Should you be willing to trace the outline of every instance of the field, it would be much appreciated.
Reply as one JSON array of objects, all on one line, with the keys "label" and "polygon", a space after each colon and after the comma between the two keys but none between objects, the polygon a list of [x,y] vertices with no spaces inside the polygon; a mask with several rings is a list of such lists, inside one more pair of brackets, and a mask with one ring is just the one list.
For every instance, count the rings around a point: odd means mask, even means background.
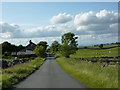
[{"label": "field", "polygon": [[83,58],[96,57],[117,57],[119,52],[118,51],[120,48],[120,47],[114,47],[116,48],[104,49],[97,50],[91,49],[79,49],[76,53],[71,55],[70,57],[73,58]]},{"label": "field", "polygon": [[[115,58],[119,56],[119,52],[118,51],[120,48],[120,47],[108,48],[114,46],[112,45],[106,45],[105,47],[110,49],[100,49],[96,46],[97,48],[91,46],[87,46],[90,48],[86,48],[86,49],[82,47],[79,47],[81,48],[77,50],[75,54],[70,55],[70,58],[61,57],[58,53],[58,56],[60,56],[56,58],[59,65],[68,73],[75,78],[79,80],[79,81],[84,83],[87,87],[94,88],[118,88],[118,63],[114,62],[116,63],[109,65],[111,63],[107,63],[108,65],[104,67],[103,68],[103,64],[107,64],[105,63],[95,62],[95,63],[87,61],[83,59],[83,60],[80,58],[91,58],[91,61],[93,57],[100,57],[95,59],[98,60],[120,60],[117,58]],[[106,58],[101,58],[101,57],[105,57]],[[108,58],[109,57],[111,58]]]},{"label": "field", "polygon": [[75,78],[79,80],[81,81],[79,82],[83,82],[86,86],[87,84],[87,87],[94,88],[118,88],[118,70],[117,66],[112,67],[114,66],[104,67],[105,68],[101,67],[99,63],[93,63],[85,61],[83,61],[73,60],[62,57],[63,58],[57,58],[57,61],[62,68],[68,73]]},{"label": "field", "polygon": [[[110,44],[108,45],[103,45],[103,48],[107,48],[114,47],[118,46],[118,44]],[[101,47],[97,46],[83,46],[85,47],[82,46],[78,47],[81,48],[86,48],[84,47],[90,48],[93,49],[91,48],[95,49],[99,49]]]},{"label": "field", "polygon": [[15,65],[9,68],[5,69],[2,70],[2,88],[6,88],[10,87],[16,83],[17,83],[28,76],[29,75],[37,69],[42,65],[45,59],[43,58],[39,58],[39,57],[35,59],[27,62],[25,63]]}]

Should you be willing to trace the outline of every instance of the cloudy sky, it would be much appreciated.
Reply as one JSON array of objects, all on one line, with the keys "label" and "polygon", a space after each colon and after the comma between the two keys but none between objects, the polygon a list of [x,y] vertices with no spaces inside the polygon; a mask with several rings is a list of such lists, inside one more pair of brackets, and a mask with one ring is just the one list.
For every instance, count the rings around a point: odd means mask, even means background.
[{"label": "cloudy sky", "polygon": [[2,13],[0,17],[0,43],[7,41],[11,42],[13,44],[20,45],[18,44],[27,45],[29,40],[31,40],[35,43],[37,43],[41,41],[46,41],[50,44],[55,40],[59,41],[60,43],[61,37],[64,33],[71,32],[75,34],[75,35],[79,37],[78,40],[79,45],[91,45],[104,43],[108,43],[117,42],[118,40],[118,21],[117,23],[118,17],[118,7],[117,2],[110,2],[112,3],[104,2],[84,2],[86,3],[80,2],[73,3],[67,2],[6,2],[2,3],[2,9],[0,9]]}]

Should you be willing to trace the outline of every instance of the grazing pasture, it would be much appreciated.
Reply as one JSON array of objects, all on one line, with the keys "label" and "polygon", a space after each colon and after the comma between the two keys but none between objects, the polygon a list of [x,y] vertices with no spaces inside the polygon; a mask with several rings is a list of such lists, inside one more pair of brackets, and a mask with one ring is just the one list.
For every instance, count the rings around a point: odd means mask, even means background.
[{"label": "grazing pasture", "polygon": [[77,51],[76,52],[76,53],[71,55],[70,57],[73,58],[79,58],[77,59],[81,58],[85,58],[96,57],[115,57],[119,56],[118,53],[118,49],[119,51],[120,47],[114,47],[116,48],[105,49],[101,49],[97,50],[93,49],[80,49]]},{"label": "grazing pasture", "polygon": [[112,46],[114,45],[109,45],[103,46],[106,47],[101,49],[97,47],[99,46],[94,47],[90,46],[86,47],[88,48],[84,47],[80,47],[76,52],[76,53],[70,55],[70,58],[67,58],[63,57],[58,53],[56,57],[57,61],[62,68],[68,73],[75,78],[82,82],[86,85],[91,88],[118,88],[118,75],[119,59],[120,58],[119,51],[120,47],[114,44],[115,47]]},{"label": "grazing pasture", "polygon": [[60,57],[62,58],[57,58],[57,61],[62,68],[68,73],[75,78],[79,80],[89,87],[92,88],[118,88],[118,68],[117,66],[101,67],[102,66],[98,63],[92,63],[90,62],[77,60],[64,58],[65,57]]}]

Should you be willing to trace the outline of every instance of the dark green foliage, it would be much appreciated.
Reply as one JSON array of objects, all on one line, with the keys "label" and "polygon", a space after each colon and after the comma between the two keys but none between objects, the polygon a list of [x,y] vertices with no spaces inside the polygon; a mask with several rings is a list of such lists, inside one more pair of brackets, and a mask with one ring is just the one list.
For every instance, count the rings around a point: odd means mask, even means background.
[{"label": "dark green foliage", "polygon": [[44,49],[47,49],[47,45],[48,46],[46,41],[42,41],[38,43],[37,46],[42,46],[46,48]]},{"label": "dark green foliage", "polygon": [[42,41],[38,43],[34,51],[35,54],[39,57],[46,57],[46,52],[47,46],[48,46],[46,41]]},{"label": "dark green foliage", "polygon": [[71,46],[72,47],[77,47],[77,44],[78,46],[76,39],[79,37],[75,37],[75,34],[68,32],[70,33],[65,33],[62,37],[61,42],[62,40],[62,44],[67,44]]},{"label": "dark green foliage", "polygon": [[77,44],[78,46],[76,39],[79,37],[74,37],[76,36],[72,33],[67,33],[63,35],[61,41],[62,39],[62,44],[64,45],[61,45],[60,49],[60,53],[65,57],[69,58],[69,55],[75,53],[75,52],[77,49]]},{"label": "dark green foliage", "polygon": [[10,43],[6,41],[1,44],[2,46],[2,54],[6,53],[6,52],[10,54],[12,52],[16,52],[20,50],[25,48],[25,47],[21,45],[17,46]]},{"label": "dark green foliage", "polygon": [[75,53],[76,52],[76,48],[73,47],[67,44],[65,44],[60,47],[60,52],[64,57],[69,58],[69,55]]},{"label": "dark green foliage", "polygon": [[6,52],[11,52],[16,50],[14,49],[16,49],[14,45],[10,45],[12,44],[10,43],[6,41],[7,42],[3,42],[2,45],[2,53],[4,54]]},{"label": "dark green foliage", "polygon": [[60,43],[59,45],[58,41],[54,41],[51,46],[50,49],[50,50],[53,54],[57,52],[59,50],[60,46]]},{"label": "dark green foliage", "polygon": [[25,48],[23,45],[19,45],[18,47],[17,45],[17,51],[19,51]]},{"label": "dark green foliage", "polygon": [[45,57],[46,55],[46,51],[45,47],[41,46],[36,46],[35,50],[34,51],[35,54],[39,57]]},{"label": "dark green foliage", "polygon": [[102,49],[103,48],[103,44],[101,44],[98,46]]}]

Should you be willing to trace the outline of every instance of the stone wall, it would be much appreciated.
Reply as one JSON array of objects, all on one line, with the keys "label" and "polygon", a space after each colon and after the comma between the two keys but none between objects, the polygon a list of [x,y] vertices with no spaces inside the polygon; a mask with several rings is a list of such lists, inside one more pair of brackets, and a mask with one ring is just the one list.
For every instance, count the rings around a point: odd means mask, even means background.
[{"label": "stone wall", "polygon": [[29,59],[24,59],[12,60],[1,60],[0,63],[0,67],[3,69],[10,67],[17,64],[24,63],[30,60],[31,60],[35,59],[33,58]]}]

